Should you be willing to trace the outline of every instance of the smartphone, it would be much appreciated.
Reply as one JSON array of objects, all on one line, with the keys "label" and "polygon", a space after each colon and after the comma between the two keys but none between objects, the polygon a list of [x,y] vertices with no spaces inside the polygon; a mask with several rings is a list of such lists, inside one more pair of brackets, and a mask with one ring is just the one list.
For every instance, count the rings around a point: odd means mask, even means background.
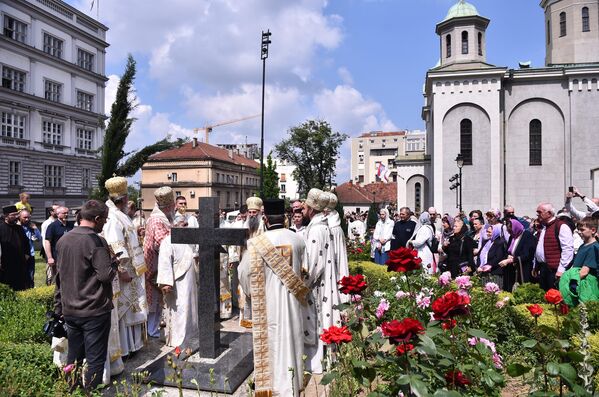
[{"label": "smartphone", "polygon": [[572,193],[574,192],[574,187],[572,186],[571,185],[568,189],[569,192]]}]

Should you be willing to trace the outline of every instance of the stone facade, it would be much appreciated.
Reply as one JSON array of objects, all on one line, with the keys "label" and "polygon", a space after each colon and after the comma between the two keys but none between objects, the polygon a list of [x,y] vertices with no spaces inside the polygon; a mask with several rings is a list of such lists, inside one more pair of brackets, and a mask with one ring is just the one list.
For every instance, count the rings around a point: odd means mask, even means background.
[{"label": "stone facade", "polygon": [[5,35],[0,36],[0,63],[3,78],[0,90],[0,205],[18,202],[18,192],[25,191],[30,192],[35,221],[45,218],[44,208],[56,203],[71,207],[80,205],[87,199],[90,189],[94,188],[101,165],[96,151],[102,145],[104,133],[105,50],[108,45],[105,41],[107,27],[59,0],[5,0],[0,5],[2,29]]},{"label": "stone facade", "polygon": [[[463,166],[463,207],[465,211],[513,205],[518,214],[534,216],[537,203],[548,200],[557,207],[562,206],[567,186],[574,185],[588,195],[599,195],[599,162],[596,155],[599,145],[597,138],[599,119],[599,50],[595,49],[599,42],[598,2],[557,0],[542,2],[548,17],[563,9],[573,15],[579,14],[582,7],[592,8],[588,35],[582,40],[583,32],[574,32],[583,26],[574,22],[568,26],[568,34],[574,40],[574,44],[563,37],[555,37],[555,29],[551,29],[552,36],[548,38],[547,66],[539,68],[523,68],[515,70],[491,65],[481,61],[478,54],[473,54],[471,59],[447,64],[441,64],[427,72],[423,113],[428,139],[427,152],[430,156],[430,169],[424,175],[432,184],[432,203],[440,211],[453,213],[456,206],[455,192],[449,190],[449,178],[458,171],[455,156],[469,146],[461,129],[462,121],[468,120],[472,123],[471,136],[472,163]],[[446,19],[441,24],[445,30],[472,24],[471,28],[485,26],[487,19],[476,15]],[[540,134],[540,146],[534,143],[536,134]],[[534,157],[535,150],[540,152],[540,159]],[[533,125],[540,126],[539,130],[534,129]]]}]

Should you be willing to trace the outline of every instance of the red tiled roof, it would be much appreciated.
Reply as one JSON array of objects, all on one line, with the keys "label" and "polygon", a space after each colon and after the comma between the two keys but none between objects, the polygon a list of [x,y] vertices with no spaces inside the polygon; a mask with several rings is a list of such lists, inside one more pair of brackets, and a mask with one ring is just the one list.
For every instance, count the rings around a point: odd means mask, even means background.
[{"label": "red tiled roof", "polygon": [[379,137],[388,136],[402,136],[406,134],[406,131],[386,132],[378,131],[374,131],[372,132],[367,132],[360,135],[359,138]]},{"label": "red tiled roof", "polygon": [[231,158],[229,155],[229,150],[201,142],[198,142],[194,149],[192,142],[183,145],[177,148],[170,149],[153,155],[149,157],[148,161],[161,161],[184,160],[216,160],[233,164],[243,165],[254,168],[259,168],[259,164],[255,161],[238,154],[234,153]]},{"label": "red tiled roof", "polygon": [[352,182],[348,182],[337,186],[335,191],[339,199],[342,204],[369,204],[373,203],[373,197],[378,202],[384,202],[395,203],[397,200],[397,183],[395,182],[387,183],[379,182],[366,185],[360,185]]}]

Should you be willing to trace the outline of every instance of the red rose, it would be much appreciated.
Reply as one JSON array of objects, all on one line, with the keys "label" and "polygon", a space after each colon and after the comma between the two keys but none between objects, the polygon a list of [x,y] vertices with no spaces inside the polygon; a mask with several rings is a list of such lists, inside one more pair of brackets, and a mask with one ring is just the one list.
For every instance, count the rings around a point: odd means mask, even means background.
[{"label": "red rose", "polygon": [[562,302],[563,300],[561,293],[556,289],[550,289],[546,292],[545,296],[545,300],[549,303],[556,305]]},{"label": "red rose", "polygon": [[358,274],[351,276],[353,275],[343,277],[338,283],[341,287],[339,291],[345,294],[360,294],[363,290],[367,288],[367,283],[366,283],[362,274]]},{"label": "red rose", "polygon": [[566,304],[562,302],[560,305],[560,313],[563,315],[567,315],[569,312],[569,306]]},{"label": "red rose", "polygon": [[320,339],[326,344],[330,344],[332,343],[339,344],[353,341],[352,340],[352,336],[351,332],[347,328],[347,326],[340,327],[332,326],[327,329],[323,330],[323,332],[320,336]]},{"label": "red rose", "polygon": [[401,321],[393,320],[390,322],[384,322],[381,327],[382,329],[383,335],[389,337],[390,342],[397,344],[409,341],[417,335],[423,333],[424,329],[423,325],[418,320],[411,318],[406,318]]},{"label": "red rose", "polygon": [[357,252],[361,254],[362,252],[363,254],[363,250],[361,248],[357,248]]},{"label": "red rose", "polygon": [[543,313],[543,309],[540,305],[536,304],[534,304],[526,307],[529,311],[532,316],[534,317],[538,317]]},{"label": "red rose", "polygon": [[388,267],[387,271],[404,272],[415,270],[420,268],[421,266],[422,259],[417,256],[417,251],[409,249],[404,247],[401,247],[396,250],[390,251],[389,254],[389,259],[385,262]]},{"label": "red rose", "polygon": [[456,316],[469,314],[469,310],[468,306],[470,303],[470,297],[466,295],[462,295],[454,291],[451,291],[446,293],[441,297],[435,300],[432,304],[432,309],[434,313],[434,318],[437,320],[446,320]]},{"label": "red rose", "polygon": [[454,319],[448,319],[442,323],[442,329],[445,330],[450,330],[456,327],[457,323],[458,322]]},{"label": "red rose", "polygon": [[403,355],[408,352],[414,349],[414,345],[413,344],[405,343],[401,343],[403,344],[399,344],[396,348],[396,351],[398,355]]},{"label": "red rose", "polygon": [[468,385],[472,383],[471,382],[461,371],[457,370],[449,370],[445,375],[445,379],[449,385],[457,386],[459,387],[463,387]]},{"label": "red rose", "polygon": [[181,350],[180,346],[176,346],[176,347],[174,351],[175,354],[178,359],[182,351]]}]

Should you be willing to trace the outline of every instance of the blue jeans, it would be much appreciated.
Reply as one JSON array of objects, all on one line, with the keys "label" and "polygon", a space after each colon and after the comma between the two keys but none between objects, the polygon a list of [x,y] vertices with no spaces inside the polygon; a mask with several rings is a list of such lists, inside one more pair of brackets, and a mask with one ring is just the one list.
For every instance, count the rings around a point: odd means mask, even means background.
[{"label": "blue jeans", "polygon": [[379,264],[380,265],[385,265],[385,263],[388,259],[388,253],[381,250],[376,249],[375,252],[375,263]]}]

